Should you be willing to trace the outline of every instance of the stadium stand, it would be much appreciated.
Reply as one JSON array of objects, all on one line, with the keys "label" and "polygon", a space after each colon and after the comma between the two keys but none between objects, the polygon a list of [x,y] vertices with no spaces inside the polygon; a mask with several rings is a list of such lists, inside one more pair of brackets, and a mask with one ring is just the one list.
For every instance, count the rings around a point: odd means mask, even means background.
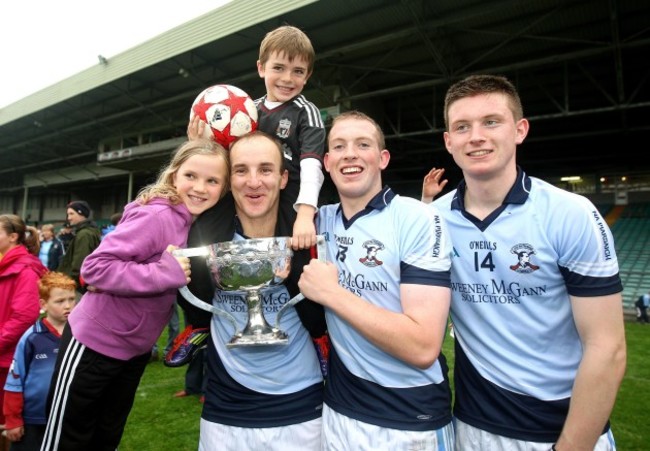
[{"label": "stadium stand", "polygon": [[612,225],[612,232],[614,236],[617,255],[619,261],[620,273],[624,288],[623,301],[624,309],[628,312],[634,311],[634,302],[640,294],[650,291],[650,203],[628,205],[622,212],[619,217]]}]

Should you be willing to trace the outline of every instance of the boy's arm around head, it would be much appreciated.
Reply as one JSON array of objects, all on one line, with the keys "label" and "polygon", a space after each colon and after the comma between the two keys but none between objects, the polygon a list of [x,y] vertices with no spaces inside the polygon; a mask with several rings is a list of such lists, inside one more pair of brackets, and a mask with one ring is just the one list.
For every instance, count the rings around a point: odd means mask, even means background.
[{"label": "boy's arm around head", "polygon": [[176,258],[166,251],[169,244],[184,248],[192,217],[184,206],[166,206],[149,204],[144,206],[137,206],[126,211],[119,227],[103,239],[99,247],[83,261],[82,274],[85,281],[100,291],[121,295],[142,295],[158,293],[186,285],[186,276]]}]

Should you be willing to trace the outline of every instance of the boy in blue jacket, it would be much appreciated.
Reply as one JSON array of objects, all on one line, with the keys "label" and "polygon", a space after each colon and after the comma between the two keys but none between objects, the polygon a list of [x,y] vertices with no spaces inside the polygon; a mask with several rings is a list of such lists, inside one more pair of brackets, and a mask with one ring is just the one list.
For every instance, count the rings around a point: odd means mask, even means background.
[{"label": "boy in blue jacket", "polygon": [[39,450],[44,433],[46,421],[46,400],[60,342],[61,333],[75,304],[75,280],[59,272],[47,272],[39,282],[40,306],[45,315],[24,333],[17,346],[4,389],[5,393],[3,410],[6,417],[6,437],[15,444],[11,445],[13,450]]}]

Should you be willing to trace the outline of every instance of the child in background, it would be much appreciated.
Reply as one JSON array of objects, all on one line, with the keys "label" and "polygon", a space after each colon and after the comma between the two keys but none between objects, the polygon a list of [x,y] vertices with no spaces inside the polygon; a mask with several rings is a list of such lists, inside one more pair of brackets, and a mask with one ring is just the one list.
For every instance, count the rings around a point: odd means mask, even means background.
[{"label": "child in background", "polygon": [[99,246],[83,263],[81,274],[90,288],[71,315],[62,335],[61,348],[56,364],[48,399],[49,417],[41,450],[77,449],[90,450],[114,450],[118,447],[142,375],[150,357],[152,347],[171,317],[177,290],[189,281],[190,268],[188,258],[172,256],[173,249],[185,246],[190,225],[197,216],[217,203],[229,187],[229,166],[226,150],[214,142],[198,140],[184,143],[176,152],[168,166],[163,169],[155,183],[144,188],[135,201],[126,205],[120,225],[102,240]]},{"label": "child in background", "polygon": [[[258,113],[258,129],[275,137],[281,142],[285,159],[284,163],[289,173],[289,181],[281,194],[280,213],[284,220],[293,225],[292,247],[296,250],[310,248],[316,244],[316,234],[314,220],[319,195],[324,179],[322,168],[322,160],[325,149],[326,132],[318,108],[304,97],[302,92],[314,69],[315,52],[307,35],[298,28],[291,26],[281,26],[267,33],[261,43],[257,68],[259,76],[265,80],[266,95],[255,101]],[[178,337],[165,359],[165,365],[172,367],[182,366],[191,360],[195,352],[203,346],[209,333],[210,313],[193,306],[179,295],[178,302],[185,312],[187,327]],[[188,241],[190,247],[231,240],[234,232],[234,206],[231,196],[212,209],[205,212],[192,227]],[[192,266],[195,282],[189,285],[190,290],[199,298],[210,304],[215,289],[203,259],[194,259]],[[202,136],[205,125],[196,115],[188,127],[188,137]],[[300,302],[297,306],[300,315],[305,308]]]},{"label": "child in background", "polygon": [[60,342],[60,337],[69,315],[76,303],[75,281],[64,274],[57,272],[47,272],[38,283],[41,310],[46,314],[24,333],[18,344],[5,386],[4,404],[3,408],[6,421],[5,425],[6,437],[13,443],[11,447],[12,451],[39,451],[46,425],[46,400]]}]

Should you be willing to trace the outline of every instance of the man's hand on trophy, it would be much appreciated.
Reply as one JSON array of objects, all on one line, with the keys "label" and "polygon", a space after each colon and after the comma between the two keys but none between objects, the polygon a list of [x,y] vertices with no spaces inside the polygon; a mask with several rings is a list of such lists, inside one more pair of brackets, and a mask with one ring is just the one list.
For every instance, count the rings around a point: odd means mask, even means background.
[{"label": "man's hand on trophy", "polygon": [[176,259],[184,272],[186,277],[186,283],[190,283],[191,279],[190,276],[191,274],[190,261],[188,257],[182,256],[177,253],[173,252],[179,248],[173,245],[167,245],[166,251],[173,255]]},{"label": "man's hand on trophy", "polygon": [[329,299],[333,299],[336,295],[336,290],[340,289],[338,282],[338,271],[335,265],[329,262],[325,262],[318,259],[312,259],[309,264],[304,266],[298,285],[301,293],[307,298],[323,305],[327,305]]}]

